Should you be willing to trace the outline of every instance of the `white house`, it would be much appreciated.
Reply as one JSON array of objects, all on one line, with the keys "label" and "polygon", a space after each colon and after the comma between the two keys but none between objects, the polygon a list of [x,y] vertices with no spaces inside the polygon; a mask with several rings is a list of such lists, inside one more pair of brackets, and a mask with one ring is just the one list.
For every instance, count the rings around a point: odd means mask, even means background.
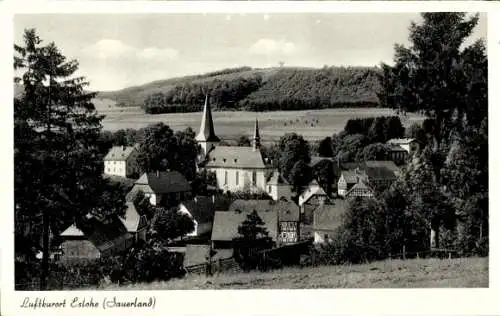
[{"label": "white house", "polygon": [[388,145],[395,146],[399,146],[402,148],[410,155],[419,150],[419,144],[417,140],[412,138],[399,138],[395,139],[391,139],[386,142]]},{"label": "white house", "polygon": [[283,198],[291,202],[292,195],[291,186],[285,178],[280,174],[278,170],[274,170],[269,177],[267,184],[267,192],[275,201],[279,200]]},{"label": "white house", "polygon": [[211,171],[215,173],[217,182],[217,188],[227,191],[232,191],[265,192],[267,187],[267,179],[270,169],[266,164],[262,153],[260,149],[260,138],[258,126],[258,121],[255,122],[255,127],[252,147],[222,146],[218,146],[220,140],[215,134],[214,126],[211,113],[210,104],[206,98],[200,130],[196,138],[202,149],[203,162],[203,166],[207,171]]},{"label": "white house", "polygon": [[104,159],[104,174],[124,177],[128,177],[134,175],[138,173],[138,169],[137,160],[138,152],[136,148],[132,146],[113,146],[110,150]]}]

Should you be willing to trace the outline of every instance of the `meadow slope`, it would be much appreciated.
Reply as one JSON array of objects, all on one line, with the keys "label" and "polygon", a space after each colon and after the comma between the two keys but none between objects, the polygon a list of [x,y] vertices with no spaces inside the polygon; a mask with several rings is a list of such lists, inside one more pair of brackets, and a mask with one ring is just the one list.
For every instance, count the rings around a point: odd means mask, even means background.
[{"label": "meadow slope", "polygon": [[217,275],[210,277],[195,275],[190,275],[182,279],[178,279],[166,282],[156,282],[149,284],[138,284],[121,287],[115,285],[102,287],[106,290],[182,290],[205,289],[303,289],[326,288],[462,288],[467,287],[488,288],[488,258],[458,258],[456,259],[426,259],[400,260],[389,260],[359,265],[307,267],[302,269],[298,268],[287,268],[266,273],[260,272],[243,273],[237,272]]},{"label": "meadow slope", "polygon": [[[288,132],[295,132],[301,134],[308,140],[318,140],[341,131],[348,119],[384,115],[396,115],[395,111],[385,108],[343,108],[337,109],[290,111],[251,112],[243,111],[214,111],[213,116],[216,132],[218,136],[225,140],[235,140],[242,135],[246,135],[250,137],[253,133],[255,119],[258,118],[262,141],[267,142],[275,141]],[[138,129],[155,123],[162,122],[168,125],[174,130],[182,130],[189,127],[198,132],[202,114],[201,112],[158,114],[146,114],[138,107],[121,108],[116,106],[114,101],[107,99],[96,99],[94,103],[98,111],[105,116],[102,129],[112,131],[129,128]],[[408,126],[415,122],[423,120],[422,116],[412,114],[401,118],[404,125]]]}]

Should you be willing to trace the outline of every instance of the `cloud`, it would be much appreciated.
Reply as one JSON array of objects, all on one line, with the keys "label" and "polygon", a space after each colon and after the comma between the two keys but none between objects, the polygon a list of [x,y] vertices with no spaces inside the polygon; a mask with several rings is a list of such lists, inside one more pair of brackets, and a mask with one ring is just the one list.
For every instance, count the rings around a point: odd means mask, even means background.
[{"label": "cloud", "polygon": [[113,39],[102,39],[97,42],[83,49],[83,53],[89,57],[101,60],[118,60],[127,59],[150,60],[173,59],[178,57],[179,53],[178,51],[172,48],[168,48],[148,47],[141,49],[128,45],[119,40]]},{"label": "cloud", "polygon": [[300,47],[295,43],[283,40],[263,39],[259,39],[258,41],[251,45],[250,50],[251,54],[264,55],[268,55],[272,54],[281,55],[290,55],[295,53],[299,51]]},{"label": "cloud", "polygon": [[154,47],[148,47],[140,51],[137,52],[137,56],[142,59],[156,59],[158,58],[173,59],[178,57],[179,53],[178,51],[172,48],[164,48],[162,49]]}]

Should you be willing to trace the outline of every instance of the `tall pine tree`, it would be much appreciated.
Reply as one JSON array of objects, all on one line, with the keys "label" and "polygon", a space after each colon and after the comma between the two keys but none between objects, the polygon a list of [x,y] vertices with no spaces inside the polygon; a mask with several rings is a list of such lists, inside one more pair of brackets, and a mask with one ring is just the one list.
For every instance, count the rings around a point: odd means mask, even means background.
[{"label": "tall pine tree", "polygon": [[67,60],[53,42],[45,46],[34,29],[27,29],[24,34],[23,45],[15,45],[14,69],[22,76],[14,78],[15,83],[23,86],[23,93],[15,100],[14,105],[15,200],[16,239],[30,244],[23,247],[16,247],[16,253],[30,257],[42,247],[41,290],[45,289],[48,275],[49,255],[49,233],[57,234],[74,221],[78,226],[82,226],[88,213],[99,215],[105,220],[115,214],[120,215],[124,214],[124,199],[116,195],[118,188],[111,186],[102,177],[102,158],[98,146],[102,116],[96,113],[92,100],[95,94],[83,91],[87,83],[84,78],[75,76],[79,62],[72,60]]}]

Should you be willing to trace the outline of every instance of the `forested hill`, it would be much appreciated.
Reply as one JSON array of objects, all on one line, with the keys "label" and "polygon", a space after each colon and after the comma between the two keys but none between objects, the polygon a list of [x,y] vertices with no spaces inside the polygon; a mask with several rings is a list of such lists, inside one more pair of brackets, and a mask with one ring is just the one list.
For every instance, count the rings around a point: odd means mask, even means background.
[{"label": "forested hill", "polygon": [[348,107],[373,107],[378,105],[377,92],[379,88],[378,69],[373,67],[325,67],[320,69],[310,68],[294,68],[290,67],[276,68],[254,69],[247,67],[240,67],[194,76],[189,76],[156,81],[140,86],[132,87],[117,91],[99,93],[99,97],[114,100],[120,106],[140,106],[148,113],[186,112],[199,111],[204,101],[206,91],[210,93],[211,101],[215,108],[229,110],[249,110],[254,111],[310,109]]}]

